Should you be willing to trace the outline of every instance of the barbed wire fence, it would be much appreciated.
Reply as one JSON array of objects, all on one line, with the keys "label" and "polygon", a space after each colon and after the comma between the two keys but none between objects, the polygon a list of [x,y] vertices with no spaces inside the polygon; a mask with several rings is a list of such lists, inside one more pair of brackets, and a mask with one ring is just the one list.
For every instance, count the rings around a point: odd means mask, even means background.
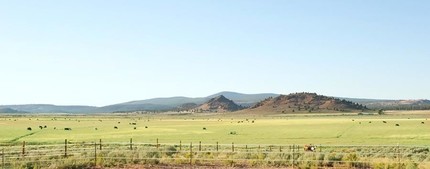
[{"label": "barbed wire fence", "polygon": [[93,142],[73,142],[65,139],[63,144],[29,144],[24,141],[20,144],[0,144],[1,150],[2,168],[15,168],[48,167],[54,165],[81,165],[104,166],[114,166],[130,164],[155,164],[178,165],[200,165],[223,166],[267,166],[301,168],[308,166],[346,168],[371,168],[376,165],[388,165],[403,168],[407,165],[412,165],[416,166],[420,165],[430,167],[430,159],[429,146],[393,145],[312,145],[315,147],[314,151],[308,151],[303,147],[306,145],[260,144],[227,144],[194,142],[184,143],[181,140],[176,143],[159,143],[158,139],[153,143],[147,143],[135,142],[131,139],[127,142],[104,142],[100,139]]}]

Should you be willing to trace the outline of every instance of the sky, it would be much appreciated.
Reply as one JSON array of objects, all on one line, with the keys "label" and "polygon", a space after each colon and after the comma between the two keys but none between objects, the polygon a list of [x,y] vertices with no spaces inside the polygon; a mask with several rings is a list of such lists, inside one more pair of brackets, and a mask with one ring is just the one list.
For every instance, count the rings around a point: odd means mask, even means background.
[{"label": "sky", "polygon": [[138,0],[78,0],[68,1],[46,0],[36,1],[0,0],[0,105],[45,103],[61,105],[87,105],[100,106],[148,98],[177,96],[202,97],[223,91],[232,91],[244,93],[272,93],[285,94],[305,91],[332,96],[362,98],[397,99],[430,99],[430,68],[430,1],[364,0],[180,0],[173,1],[165,0],[150,1]]}]

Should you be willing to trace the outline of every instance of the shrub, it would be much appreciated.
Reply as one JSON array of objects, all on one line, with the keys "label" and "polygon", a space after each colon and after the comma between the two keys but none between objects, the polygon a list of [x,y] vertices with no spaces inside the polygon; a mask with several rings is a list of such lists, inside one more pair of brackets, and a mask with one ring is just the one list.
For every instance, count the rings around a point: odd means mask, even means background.
[{"label": "shrub", "polygon": [[173,157],[171,156],[177,153],[177,149],[173,146],[168,146],[170,147],[167,147],[166,155],[170,157]]}]

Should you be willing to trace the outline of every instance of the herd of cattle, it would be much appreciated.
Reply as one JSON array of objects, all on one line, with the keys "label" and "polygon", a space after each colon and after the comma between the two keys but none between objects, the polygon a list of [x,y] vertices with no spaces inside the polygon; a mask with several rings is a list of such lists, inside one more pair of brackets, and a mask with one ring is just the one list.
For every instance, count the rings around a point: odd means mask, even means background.
[{"label": "herd of cattle", "polygon": [[[43,126],[39,126],[40,129],[43,129],[48,127],[45,125]],[[68,130],[69,131],[73,129],[69,127],[65,127],[67,128],[64,128],[64,130]],[[138,124],[134,122],[133,123],[129,123],[129,125],[133,125],[135,126]],[[32,129],[31,127],[27,127],[27,130],[31,131]],[[120,129],[116,126],[112,127],[115,129]],[[395,126],[400,126],[400,124],[396,123]],[[381,121],[384,123],[389,123],[386,121]],[[421,124],[425,124],[424,120],[423,122],[422,120]],[[135,130],[138,128],[136,127],[132,128]],[[204,127],[203,130],[206,130],[206,127]],[[243,124],[243,121],[239,121],[239,123],[242,122]],[[367,122],[370,123],[372,123],[372,121]],[[145,126],[145,128],[148,128],[148,126]],[[56,127],[54,127],[54,130],[56,130]],[[95,128],[95,130],[98,130],[98,128]],[[355,121],[354,119],[351,121]],[[248,119],[245,120],[248,121]],[[100,120],[99,120],[100,122],[102,121]],[[251,122],[254,123],[254,121]],[[120,122],[117,123],[120,124]],[[361,122],[358,123],[361,124]],[[315,146],[310,146],[313,147]]]},{"label": "herd of cattle", "polygon": [[[395,126],[400,126],[400,124],[396,123]],[[384,123],[389,123],[386,121],[381,121]],[[422,120],[421,124],[425,124],[424,120],[423,122]],[[372,123],[372,121],[367,122],[370,123]],[[354,119],[351,121],[356,121]],[[359,124],[362,124],[360,121]],[[426,120],[427,120],[427,119],[426,118]]]},{"label": "herd of cattle", "polygon": [[[41,129],[47,128],[46,124],[45,126],[39,126],[40,130]],[[27,127],[28,132],[29,131],[32,131],[32,128],[31,127]],[[70,128],[64,128],[64,130],[73,130]],[[55,130],[58,128],[54,127],[54,131]]]},{"label": "herd of cattle", "polygon": [[[73,129],[69,127],[65,127],[67,128],[65,128],[63,129],[69,131]],[[43,126],[39,126],[40,129],[43,129],[48,127],[45,125]],[[29,131],[31,131],[34,130],[30,127],[27,127],[28,132]],[[136,123],[130,123],[128,124],[136,126],[138,124]],[[114,126],[113,128],[115,129],[119,129],[118,126]],[[138,127],[133,127],[134,130],[138,129],[136,128]],[[58,128],[54,127],[54,131],[55,130]],[[148,126],[145,126],[145,128],[148,128]],[[98,128],[95,128],[95,130],[98,130]],[[120,122],[117,123],[120,124]]]}]

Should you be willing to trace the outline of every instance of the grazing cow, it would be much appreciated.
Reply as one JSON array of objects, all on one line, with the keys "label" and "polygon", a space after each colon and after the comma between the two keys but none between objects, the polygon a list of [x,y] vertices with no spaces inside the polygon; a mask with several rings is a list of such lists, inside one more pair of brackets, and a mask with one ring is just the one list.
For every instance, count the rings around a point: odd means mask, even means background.
[{"label": "grazing cow", "polygon": [[64,130],[69,130],[69,131],[73,129],[69,128],[64,128]]},{"label": "grazing cow", "polygon": [[148,128],[148,126],[145,126],[145,128]]},{"label": "grazing cow", "polygon": [[385,121],[383,121],[383,123],[388,123]]},{"label": "grazing cow", "polygon": [[136,128],[138,127],[134,127],[134,130],[138,129]]},{"label": "grazing cow", "polygon": [[203,130],[206,130],[206,127],[203,127]]},{"label": "grazing cow", "polygon": [[401,126],[399,124],[395,124],[395,126]]},{"label": "grazing cow", "polygon": [[98,128],[95,128],[95,130],[98,130]]},{"label": "grazing cow", "polygon": [[137,125],[137,123],[131,123],[131,125]]},{"label": "grazing cow", "polygon": [[372,123],[370,120],[369,123]]},{"label": "grazing cow", "polygon": [[120,122],[117,123],[120,124]]},{"label": "grazing cow", "polygon": [[423,122],[421,122],[421,124],[426,124]]},{"label": "grazing cow", "polygon": [[44,127],[45,128],[47,128],[46,124]]},{"label": "grazing cow", "polygon": [[251,122],[254,123],[254,120]]},{"label": "grazing cow", "polygon": [[54,130],[56,130],[56,127],[54,127]]},{"label": "grazing cow", "polygon": [[28,127],[27,130],[31,131],[33,129],[30,127]]},{"label": "grazing cow", "polygon": [[114,129],[118,129],[118,127],[116,126],[114,126]]},{"label": "grazing cow", "polygon": [[38,127],[41,129],[43,129],[43,127],[41,126]]},{"label": "grazing cow", "polygon": [[316,146],[312,145],[304,145],[304,151],[310,151],[312,152],[316,151]]}]

